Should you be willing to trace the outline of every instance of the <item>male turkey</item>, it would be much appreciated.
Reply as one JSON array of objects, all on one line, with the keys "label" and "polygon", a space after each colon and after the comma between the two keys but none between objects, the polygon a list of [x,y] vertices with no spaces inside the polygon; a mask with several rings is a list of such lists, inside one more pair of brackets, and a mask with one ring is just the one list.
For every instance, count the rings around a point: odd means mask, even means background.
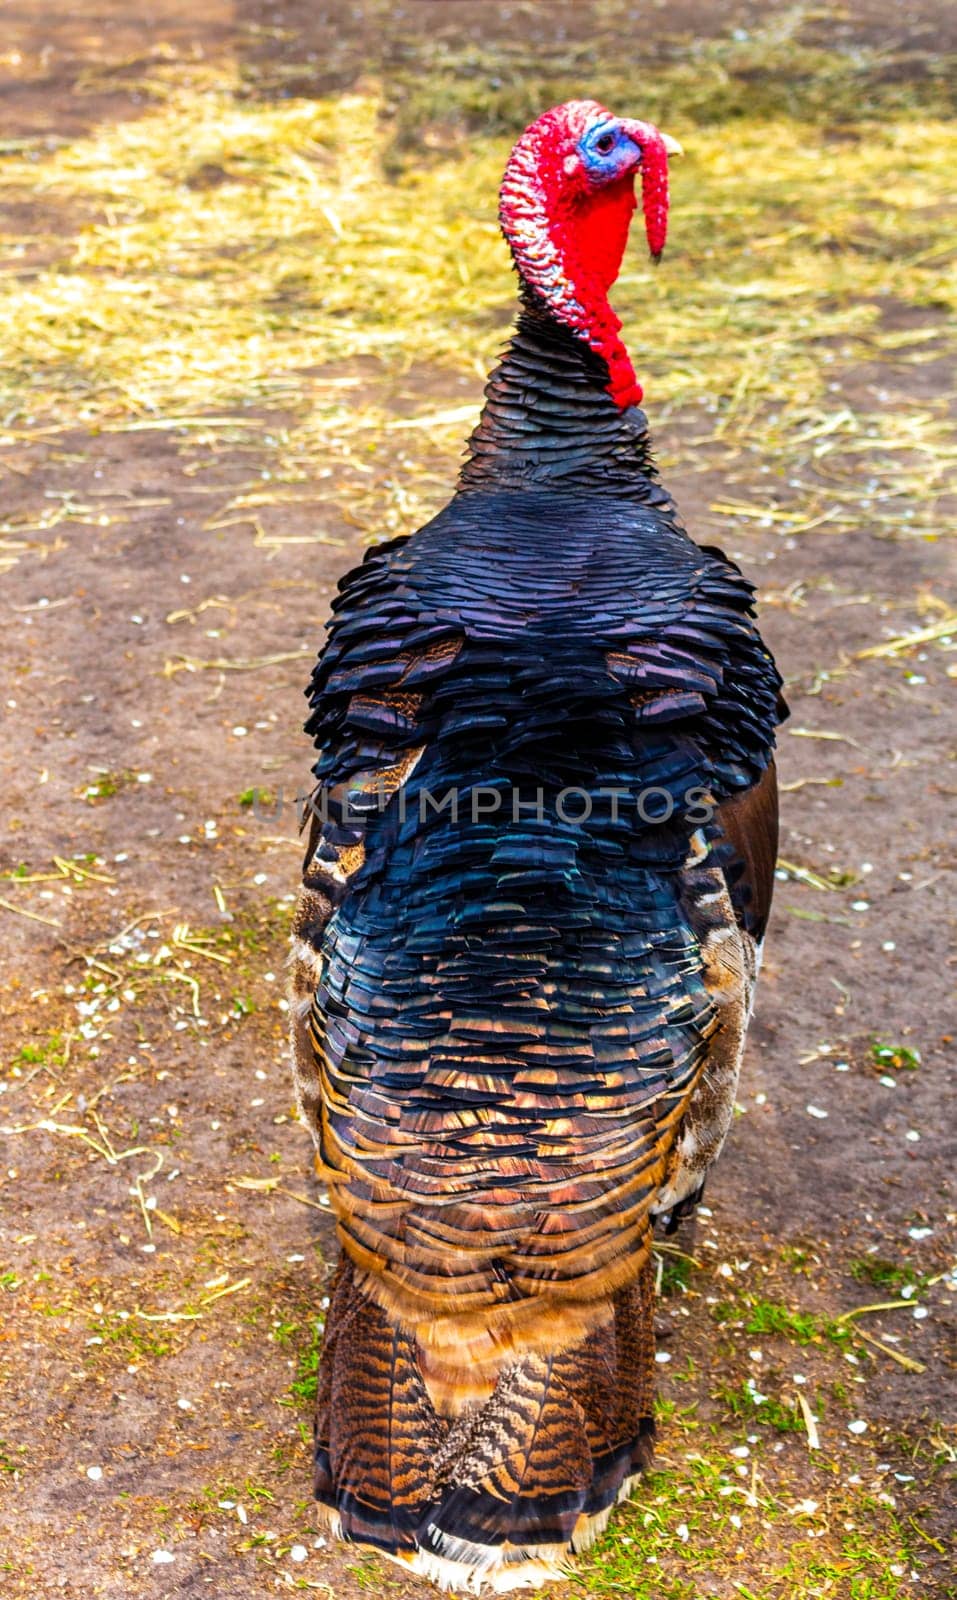
[{"label": "male turkey", "polygon": [[653,1222],[690,1210],[728,1129],[773,879],[777,802],[772,758],[780,679],[753,623],[752,587],[720,552],[691,542],[653,465],[640,391],[606,295],[620,266],[640,171],[648,243],[656,260],[666,242],[668,140],[652,127],[579,100],[549,111],[521,135],[505,170],[499,215],[520,276],[521,310],[449,506],[415,535],[375,547],[341,583],[328,639],[311,680],[308,728],[321,751],[294,943],[293,1036],[298,1093],[333,1201],[342,1248],[327,1319],[317,1398],[315,1491],[336,1533],[374,1545],[445,1586],[504,1590],[556,1576],[568,1550],[587,1547],[650,1458],[653,1430]]}]

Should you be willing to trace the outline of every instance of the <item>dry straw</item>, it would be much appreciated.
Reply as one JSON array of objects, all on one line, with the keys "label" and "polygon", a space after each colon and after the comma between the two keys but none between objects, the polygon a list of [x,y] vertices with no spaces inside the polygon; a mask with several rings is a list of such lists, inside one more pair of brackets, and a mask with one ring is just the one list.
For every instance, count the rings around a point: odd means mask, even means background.
[{"label": "dry straw", "polygon": [[[485,371],[508,325],[514,285],[495,221],[496,186],[508,144],[506,137],[461,136],[425,161],[386,161],[392,132],[382,94],[265,103],[239,98],[232,69],[154,67],[147,114],[50,151],[14,150],[3,165],[6,188],[74,231],[19,240],[21,260],[38,264],[8,277],[0,305],[0,412],[9,435],[70,425],[203,427],[211,440],[255,420],[248,408],[292,408],[295,424],[279,441],[288,486],[331,448],[359,463],[380,446],[401,468],[385,505],[381,488],[356,485],[355,519],[371,533],[409,526],[438,494],[440,481],[421,483],[403,458],[423,454],[395,424],[421,423],[438,458],[457,454],[470,409],[455,400],[454,374]],[[879,395],[839,393],[846,368],[863,358],[889,369],[921,369],[946,354],[924,311],[954,304],[954,287],[944,269],[950,233],[945,199],[955,162],[953,130],[915,109],[832,132],[819,122],[767,111],[688,129],[684,120],[699,110],[686,67],[675,67],[672,127],[690,152],[675,172],[671,247],[657,273],[637,252],[628,259],[616,295],[666,452],[669,413],[681,411],[683,449],[720,440],[725,465],[742,452],[790,474],[798,496],[721,503],[721,512],[794,532],[838,533],[863,521],[889,536],[940,531],[933,502],[954,462],[942,406],[932,396],[905,415],[881,410]],[[428,361],[445,400],[420,416],[394,418],[377,399],[383,388],[342,367],[372,356],[387,376]],[[240,507],[261,540],[264,525]]]}]

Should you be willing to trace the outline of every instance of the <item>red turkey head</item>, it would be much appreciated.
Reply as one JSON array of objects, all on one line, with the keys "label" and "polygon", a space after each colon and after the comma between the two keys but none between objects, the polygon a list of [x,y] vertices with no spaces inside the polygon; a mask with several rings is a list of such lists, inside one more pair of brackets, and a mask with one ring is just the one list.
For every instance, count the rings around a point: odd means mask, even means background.
[{"label": "red turkey head", "polygon": [[668,209],[668,157],[682,148],[650,124],[618,117],[595,101],[572,101],[546,112],[520,135],[507,164],[500,192],[500,221],[522,281],[553,315],[601,354],[609,368],[608,392],[621,408],[640,402],[643,394],[619,335],[621,324],[608,304],[607,293],[618,274],[636,201],[634,180],[640,171],[646,236],[653,260],[658,261],[665,245]]}]

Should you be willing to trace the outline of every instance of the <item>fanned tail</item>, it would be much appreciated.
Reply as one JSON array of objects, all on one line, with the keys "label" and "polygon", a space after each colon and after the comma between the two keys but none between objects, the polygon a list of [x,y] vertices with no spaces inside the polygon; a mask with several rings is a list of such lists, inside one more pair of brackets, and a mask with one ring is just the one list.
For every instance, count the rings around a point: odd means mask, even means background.
[{"label": "fanned tail", "polygon": [[451,1418],[438,1415],[419,1367],[416,1343],[355,1283],[350,1262],[342,1262],[334,1289],[320,1371],[316,1432],[316,1494],[337,1534],[374,1545],[445,1588],[508,1590],[559,1578],[569,1551],[586,1548],[604,1527],[610,1511],[651,1459],[654,1357],[652,1273],[647,1263],[638,1281],[609,1299],[606,1319],[587,1338],[566,1350],[525,1353],[502,1367],[489,1399]]}]

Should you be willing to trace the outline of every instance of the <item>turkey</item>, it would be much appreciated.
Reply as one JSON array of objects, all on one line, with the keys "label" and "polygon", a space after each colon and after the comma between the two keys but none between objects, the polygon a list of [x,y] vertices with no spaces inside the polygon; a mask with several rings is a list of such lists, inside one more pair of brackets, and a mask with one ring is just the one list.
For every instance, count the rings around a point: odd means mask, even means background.
[{"label": "turkey", "polygon": [[545,113],[519,137],[504,172],[499,217],[519,275],[520,311],[448,506],[414,535],[377,546],[341,582],[327,641],[311,678],[308,729],[320,751],[293,942],[291,1006],[296,1090],[335,1213],[341,1249],[325,1327],[315,1421],[315,1494],[334,1533],[374,1546],[446,1588],[505,1591],[560,1576],[569,1551],[587,1548],[650,1459],[654,1432],[653,1231],[691,1211],[727,1132],[772,889],[778,824],[773,752],[781,680],[753,622],[753,587],[720,551],[691,542],[654,467],[641,391],[607,298],[622,261],[639,175],[647,239],[655,260],[665,246],[669,155],[677,147],[654,127],[578,100]]}]

